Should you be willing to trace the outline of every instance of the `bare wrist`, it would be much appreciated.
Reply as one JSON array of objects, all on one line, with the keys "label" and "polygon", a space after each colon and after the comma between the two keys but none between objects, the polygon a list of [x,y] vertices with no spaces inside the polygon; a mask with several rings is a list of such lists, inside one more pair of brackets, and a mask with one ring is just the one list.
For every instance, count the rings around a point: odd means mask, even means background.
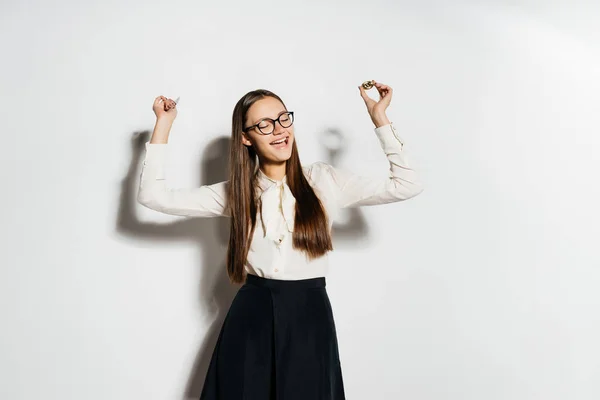
[{"label": "bare wrist", "polygon": [[151,143],[149,144],[167,144],[168,142],[168,136],[160,136],[152,135],[152,136],[149,142]]},{"label": "bare wrist", "polygon": [[373,117],[372,120],[376,127],[377,128],[391,123],[387,116],[385,114],[383,115],[378,115]]},{"label": "bare wrist", "polygon": [[173,120],[168,118],[160,117],[162,118],[157,118],[153,132],[149,143],[156,144],[166,144],[168,141],[168,139],[173,122]]},{"label": "bare wrist", "polygon": [[164,117],[164,116],[162,117],[158,117],[157,116],[155,125],[166,126],[170,126],[173,124],[174,120],[174,119],[168,117]]}]

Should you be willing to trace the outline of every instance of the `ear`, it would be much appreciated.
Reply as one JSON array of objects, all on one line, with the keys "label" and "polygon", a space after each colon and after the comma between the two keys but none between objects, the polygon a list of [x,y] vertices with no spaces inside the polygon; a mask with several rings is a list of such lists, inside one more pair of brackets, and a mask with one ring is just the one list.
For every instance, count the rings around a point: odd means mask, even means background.
[{"label": "ear", "polygon": [[248,138],[245,133],[242,133],[242,141],[243,145],[250,147],[252,146],[252,143]]}]

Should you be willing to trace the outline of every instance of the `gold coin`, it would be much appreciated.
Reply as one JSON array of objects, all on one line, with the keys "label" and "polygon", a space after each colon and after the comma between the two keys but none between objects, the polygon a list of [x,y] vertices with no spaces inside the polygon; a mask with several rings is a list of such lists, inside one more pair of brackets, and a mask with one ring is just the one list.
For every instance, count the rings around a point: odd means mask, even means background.
[{"label": "gold coin", "polygon": [[362,83],[363,88],[367,90],[371,89],[374,85],[374,81],[373,80],[369,80]]}]

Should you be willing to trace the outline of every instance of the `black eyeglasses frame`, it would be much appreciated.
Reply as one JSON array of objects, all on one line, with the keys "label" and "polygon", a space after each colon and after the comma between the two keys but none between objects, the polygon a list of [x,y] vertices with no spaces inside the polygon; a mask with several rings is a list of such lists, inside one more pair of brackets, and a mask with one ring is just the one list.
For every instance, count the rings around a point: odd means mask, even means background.
[{"label": "black eyeglasses frame", "polygon": [[[277,122],[284,128],[288,128],[293,125],[294,121],[294,112],[292,111],[287,111],[283,113],[276,119],[268,118],[264,118],[260,120],[257,124],[247,127],[243,129],[243,132],[246,133],[250,130],[256,127],[259,132],[263,135],[268,135],[273,133],[275,129],[276,122]],[[270,120],[273,124],[273,131],[272,131],[268,133],[265,133],[257,126],[266,120]],[[279,119],[283,116],[288,116],[289,115],[291,122],[288,126],[284,126]]]}]

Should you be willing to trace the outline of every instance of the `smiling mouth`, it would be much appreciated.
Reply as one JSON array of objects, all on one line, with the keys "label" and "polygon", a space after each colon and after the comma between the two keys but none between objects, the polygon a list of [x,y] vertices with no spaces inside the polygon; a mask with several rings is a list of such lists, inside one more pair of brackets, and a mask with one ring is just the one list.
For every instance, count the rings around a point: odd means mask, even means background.
[{"label": "smiling mouth", "polygon": [[289,139],[289,135],[288,137],[272,142],[269,144],[274,145],[287,144]]}]

